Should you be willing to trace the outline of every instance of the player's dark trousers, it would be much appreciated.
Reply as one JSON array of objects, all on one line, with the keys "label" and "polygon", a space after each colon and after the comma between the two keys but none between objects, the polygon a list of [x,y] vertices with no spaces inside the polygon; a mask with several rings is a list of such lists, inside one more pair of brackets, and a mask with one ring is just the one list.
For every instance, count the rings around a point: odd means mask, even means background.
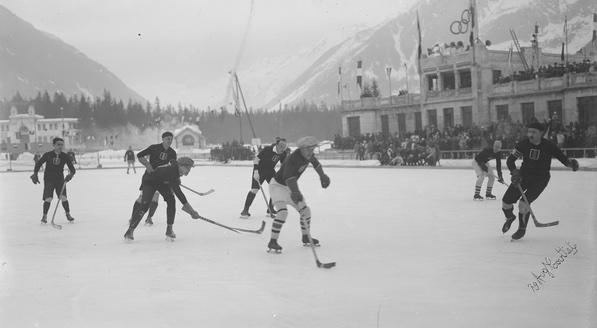
[{"label": "player's dark trousers", "polygon": [[142,198],[141,203],[138,208],[134,212],[130,224],[129,228],[135,229],[138,225],[142,218],[144,214],[148,211],[150,203],[156,191],[158,191],[163,197],[167,204],[167,224],[170,225],[174,223],[175,217],[176,207],[175,209],[176,203],[175,198],[173,194],[169,185],[159,184],[143,183],[141,189],[142,187]]},{"label": "player's dark trousers", "polygon": [[[529,202],[531,203],[536,200],[546,187],[550,181],[550,177],[542,178],[532,178],[523,178],[521,185]],[[518,188],[515,184],[511,184],[504,195],[502,201],[507,204],[513,204],[517,202],[522,196]]]}]

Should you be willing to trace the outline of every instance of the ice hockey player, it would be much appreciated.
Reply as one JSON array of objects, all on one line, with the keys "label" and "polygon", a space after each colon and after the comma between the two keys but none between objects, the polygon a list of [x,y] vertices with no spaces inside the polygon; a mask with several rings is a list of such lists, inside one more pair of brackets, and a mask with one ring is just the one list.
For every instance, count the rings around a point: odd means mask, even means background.
[{"label": "ice hockey player", "polygon": [[[307,234],[310,227],[311,211],[298,187],[298,180],[310,163],[319,175],[322,188],[327,188],[330,184],[330,178],[324,173],[321,165],[313,153],[315,148],[320,142],[313,137],[303,137],[297,141],[298,148],[288,156],[275,176],[272,180],[269,186],[270,195],[277,211],[277,215],[273,222],[271,232],[271,238],[268,245],[269,251],[281,252],[282,248],[277,242],[279,235],[288,215],[287,205],[289,205],[297,210],[300,216],[300,221],[302,233],[302,242],[307,245],[309,241]],[[313,246],[319,246],[319,240],[312,238]]]},{"label": "ice hockey player", "polygon": [[[286,150],[287,146],[286,139],[277,137],[275,143],[265,147],[260,151],[258,155],[254,157],[254,163],[251,180],[251,188],[246,197],[244,208],[241,213],[240,218],[246,219],[250,217],[249,209],[260,188],[264,181],[270,182],[276,173],[275,168],[278,162],[283,163],[287,155]],[[276,212],[273,206],[271,198],[270,199],[267,212],[271,217],[275,217]]]},{"label": "ice hockey player", "polygon": [[127,162],[127,169],[126,173],[129,174],[129,171],[132,165],[133,170],[136,175],[135,160],[135,156],[134,151],[133,151],[131,146],[130,145],[128,149],[125,153],[124,157],[124,161]]},{"label": "ice hockey player", "polygon": [[162,195],[167,204],[167,226],[166,233],[167,239],[172,241],[177,237],[172,228],[175,220],[176,209],[175,208],[176,204],[175,195],[183,205],[183,210],[191,214],[192,219],[198,219],[199,215],[190,205],[180,187],[180,176],[187,176],[194,165],[194,161],[188,157],[181,157],[170,165],[161,166],[143,176],[141,188],[142,192],[140,205],[134,211],[130,222],[129,227],[124,236],[126,243],[134,240],[133,232],[143,217],[146,211],[148,210],[153,197],[156,192]]},{"label": "ice hockey player", "polygon": [[496,168],[498,175],[498,182],[503,182],[501,166],[501,157],[500,152],[502,145],[501,141],[497,140],[493,142],[493,147],[484,148],[480,153],[475,156],[472,162],[472,166],[476,174],[477,178],[475,186],[475,193],[473,199],[482,201],[484,199],[480,194],[483,182],[486,176],[488,179],[486,190],[485,198],[495,201],[496,197],[492,194],[492,190],[495,180],[495,175],[489,163],[489,160],[494,159],[496,160]]},{"label": "ice hockey player", "polygon": [[[43,199],[43,215],[41,221],[43,224],[47,223],[47,215],[53,196],[54,191],[59,198],[65,211],[67,220],[71,222],[75,220],[70,213],[70,208],[65,183],[69,182],[73,177],[76,171],[74,166],[71,161],[70,157],[62,151],[64,147],[64,139],[56,137],[53,141],[54,150],[44,153],[34,166],[34,172],[30,177],[34,184],[40,183],[38,173],[42,165],[46,162],[46,167],[44,173],[44,187],[42,199]],[[64,178],[64,167],[66,164],[69,169],[69,174]],[[62,189],[64,185],[64,191]],[[60,193],[62,190],[62,196]]]},{"label": "ice hockey player", "polygon": [[[145,175],[151,172],[160,166],[169,164],[173,160],[178,159],[175,150],[170,147],[173,139],[173,134],[167,131],[162,134],[162,143],[152,145],[138,153],[137,157],[140,163],[146,167],[146,170],[142,178],[143,179]],[[145,226],[152,226],[153,222],[152,218],[157,208],[159,196],[156,191],[149,206],[148,216],[145,222]],[[141,203],[141,192],[133,207],[133,213],[138,209]],[[174,209],[167,209],[167,211],[172,210],[176,210]],[[149,155],[149,160],[145,157]],[[140,186],[139,190],[142,191]]]},{"label": "ice hockey player", "polygon": [[[511,184],[502,198],[502,209],[506,217],[506,221],[501,229],[504,234],[509,230],[512,223],[516,218],[513,212],[513,203],[519,202],[518,206],[519,212],[518,216],[519,222],[519,228],[512,236],[512,240],[516,240],[521,239],[525,234],[530,214],[530,203],[537,199],[547,186],[550,180],[550,173],[552,156],[558,159],[561,163],[575,171],[579,170],[579,165],[576,159],[570,159],[553,143],[547,139],[543,138],[544,126],[538,122],[533,122],[528,125],[527,138],[518,142],[507,159],[506,164],[511,173]],[[529,204],[525,203],[519,190],[518,185],[522,187]],[[517,168],[515,162],[518,158],[523,160],[520,169]]]}]

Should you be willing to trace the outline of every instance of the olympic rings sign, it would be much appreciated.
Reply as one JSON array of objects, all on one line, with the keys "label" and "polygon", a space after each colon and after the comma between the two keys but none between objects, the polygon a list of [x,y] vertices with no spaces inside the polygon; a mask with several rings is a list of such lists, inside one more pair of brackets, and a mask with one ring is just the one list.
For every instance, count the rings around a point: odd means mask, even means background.
[{"label": "olympic rings sign", "polygon": [[461,20],[460,21],[456,20],[450,25],[450,32],[456,35],[460,34],[464,34],[468,33],[469,23],[471,23],[471,15],[470,10],[466,9],[462,12],[461,16]]}]

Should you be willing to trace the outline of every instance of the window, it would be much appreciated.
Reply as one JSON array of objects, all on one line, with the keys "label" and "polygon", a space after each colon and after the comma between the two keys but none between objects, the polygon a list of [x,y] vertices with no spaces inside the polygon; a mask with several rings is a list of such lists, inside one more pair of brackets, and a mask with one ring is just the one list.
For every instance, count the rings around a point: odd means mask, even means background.
[{"label": "window", "polygon": [[577,102],[579,117],[579,125],[582,127],[586,127],[591,125],[595,125],[597,122],[597,96],[589,96],[587,97],[578,97]]},{"label": "window", "polygon": [[467,71],[460,71],[460,88],[470,88],[472,85],[471,73],[470,70],[465,70]]},{"label": "window", "polygon": [[434,75],[429,75],[427,76],[428,80],[428,89],[429,91],[434,90],[438,90],[439,88],[437,75],[433,74]]},{"label": "window", "polygon": [[557,119],[561,122],[563,118],[562,115],[562,100],[555,100],[551,101],[548,101],[547,104],[548,110],[548,114],[549,118],[553,119]]},{"label": "window", "polygon": [[463,106],[465,107],[461,107],[461,109],[462,125],[465,127],[472,127],[473,123],[472,110],[472,106]]},{"label": "window", "polygon": [[496,105],[496,110],[498,122],[509,121],[508,105],[506,104],[502,105]]},{"label": "window", "polygon": [[182,140],[183,147],[184,146],[194,146],[195,142],[195,138],[191,135],[185,135]]},{"label": "window", "polygon": [[383,135],[389,135],[389,122],[388,115],[381,115],[381,131]]},{"label": "window", "polygon": [[493,70],[493,82],[494,84],[498,83],[500,78],[502,75],[502,74],[501,70]]},{"label": "window", "polygon": [[428,125],[431,126],[437,127],[437,110],[433,109],[431,110],[427,110],[428,121]]},{"label": "window", "polygon": [[534,107],[534,103],[532,102],[528,102],[530,103],[521,103],[522,115],[522,123],[525,125],[533,121],[536,121]]},{"label": "window", "polygon": [[348,124],[348,132],[349,136],[358,137],[361,135],[360,128],[360,117],[356,116],[354,117],[349,117],[347,118]]},{"label": "window", "polygon": [[416,112],[414,113],[415,117],[415,130],[420,132],[421,130],[422,132],[422,119],[421,112]]},{"label": "window", "polygon": [[444,127],[450,127],[454,126],[454,109],[452,108],[445,108],[443,109],[444,123]]},{"label": "window", "polygon": [[442,81],[442,85],[444,90],[448,89],[453,90],[455,89],[455,74],[452,72],[448,72],[444,73],[441,73]]},{"label": "window", "polygon": [[403,113],[401,113],[397,115],[398,117],[398,132],[400,137],[403,137],[406,133],[406,115]]}]

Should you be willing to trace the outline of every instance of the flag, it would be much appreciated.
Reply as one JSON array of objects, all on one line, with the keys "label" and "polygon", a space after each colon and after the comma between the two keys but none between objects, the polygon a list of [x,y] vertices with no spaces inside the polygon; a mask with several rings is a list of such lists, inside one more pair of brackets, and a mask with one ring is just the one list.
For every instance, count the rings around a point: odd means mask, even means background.
[{"label": "flag", "polygon": [[357,84],[362,91],[362,60],[358,60],[357,65]]},{"label": "flag", "polygon": [[338,95],[340,95],[341,91],[341,65],[338,70],[339,73],[338,78]]},{"label": "flag", "polygon": [[597,48],[597,13],[593,13],[593,48]]},{"label": "flag", "polygon": [[418,48],[417,52],[418,64],[418,71],[420,74],[421,70],[420,64],[422,53],[422,41],[420,25],[418,11],[417,12],[417,22],[418,40]]},{"label": "flag", "polygon": [[564,49],[565,47],[565,43],[562,43],[561,57],[561,61],[564,62],[565,60],[565,53]]}]

